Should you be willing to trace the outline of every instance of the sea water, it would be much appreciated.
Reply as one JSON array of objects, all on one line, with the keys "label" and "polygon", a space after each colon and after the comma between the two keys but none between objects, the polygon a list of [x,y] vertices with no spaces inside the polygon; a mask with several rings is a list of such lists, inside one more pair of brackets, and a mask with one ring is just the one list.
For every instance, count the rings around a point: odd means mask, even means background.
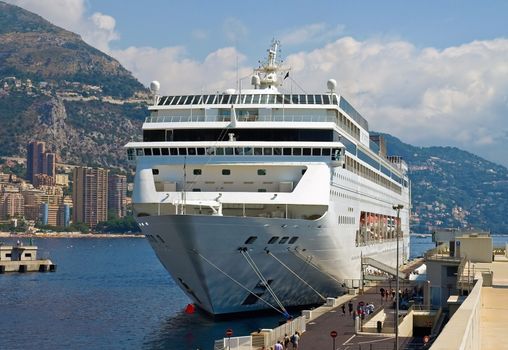
[{"label": "sea water", "polygon": [[[213,340],[223,338],[226,329],[232,328],[235,336],[247,335],[259,328],[274,328],[282,318],[278,315],[239,317],[223,320],[215,320],[198,312],[189,315],[183,311],[190,301],[177,286],[161,265],[147,242],[142,238],[54,238],[48,239],[38,238],[33,241],[42,256],[49,255],[58,268],[56,273],[0,274],[0,348],[5,349],[196,349],[213,349]],[[411,256],[418,256],[434,246],[429,237],[419,237],[411,236]],[[494,245],[503,245],[508,240],[508,236],[494,236]],[[17,239],[1,239],[6,243],[14,243]]]}]

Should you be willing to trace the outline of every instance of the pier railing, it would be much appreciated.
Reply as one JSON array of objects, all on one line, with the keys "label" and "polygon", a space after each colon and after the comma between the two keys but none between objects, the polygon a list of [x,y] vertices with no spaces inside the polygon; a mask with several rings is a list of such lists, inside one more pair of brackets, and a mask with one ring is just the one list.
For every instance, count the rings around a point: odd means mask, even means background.
[{"label": "pier railing", "polygon": [[214,346],[214,350],[259,350],[264,348],[268,349],[273,346],[279,341],[283,341],[286,334],[290,336],[297,331],[301,334],[305,332],[306,322],[305,317],[300,316],[273,329],[262,329],[258,332],[254,332],[249,336],[225,338],[216,340]]}]

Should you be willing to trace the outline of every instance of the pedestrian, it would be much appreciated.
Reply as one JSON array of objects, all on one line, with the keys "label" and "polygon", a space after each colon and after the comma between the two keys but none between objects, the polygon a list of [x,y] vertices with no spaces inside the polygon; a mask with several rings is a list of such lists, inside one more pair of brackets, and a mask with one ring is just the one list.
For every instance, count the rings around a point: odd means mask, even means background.
[{"label": "pedestrian", "polygon": [[300,337],[298,331],[294,331],[296,332],[291,336],[291,341],[293,349],[298,349],[298,345]]},{"label": "pedestrian", "polygon": [[351,316],[351,315],[353,311],[353,304],[351,300],[350,300],[348,304],[349,315]]},{"label": "pedestrian", "polygon": [[282,341],[277,341],[277,343],[275,345],[274,350],[283,350],[283,346],[281,342]]},{"label": "pedestrian", "polygon": [[380,290],[381,297],[381,301],[382,303],[385,297],[385,289],[381,287]]},{"label": "pedestrian", "polygon": [[345,304],[342,304],[341,309],[342,311],[342,315],[344,318],[345,314]]},{"label": "pedestrian", "polygon": [[290,337],[286,334],[285,334],[283,342],[284,348],[284,350],[288,350],[290,341]]}]

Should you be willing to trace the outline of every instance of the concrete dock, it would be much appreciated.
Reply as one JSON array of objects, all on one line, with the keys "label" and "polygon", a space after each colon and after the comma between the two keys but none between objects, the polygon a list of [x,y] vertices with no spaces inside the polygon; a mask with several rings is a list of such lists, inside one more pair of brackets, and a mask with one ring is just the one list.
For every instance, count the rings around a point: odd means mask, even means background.
[{"label": "concrete dock", "polygon": [[37,256],[37,246],[31,245],[24,245],[18,242],[18,244],[13,246],[11,245],[0,244],[0,274],[11,272],[18,272],[22,273],[29,272],[56,272],[56,265],[52,263],[52,261],[48,259],[39,259]]},{"label": "concrete dock", "polygon": [[[359,332],[355,331],[355,322],[353,318],[349,313],[347,304],[351,300],[355,311],[359,302],[370,303],[374,304],[376,312],[381,308],[384,308],[387,314],[386,321],[383,323],[385,328],[393,328],[394,322],[392,301],[381,300],[378,287],[367,288],[362,295],[345,295],[336,299],[336,306],[332,308],[324,306],[317,309],[315,313],[317,317],[307,321],[306,332],[302,334],[299,346],[299,350],[323,349],[333,347],[333,339],[330,335],[331,331],[336,331],[335,345],[334,349],[339,350],[364,348],[369,350],[371,343],[374,349],[393,349],[395,340],[393,333],[383,333]],[[399,340],[400,344],[406,343],[410,339],[401,337]],[[343,314],[341,304],[345,304],[346,314]]]}]

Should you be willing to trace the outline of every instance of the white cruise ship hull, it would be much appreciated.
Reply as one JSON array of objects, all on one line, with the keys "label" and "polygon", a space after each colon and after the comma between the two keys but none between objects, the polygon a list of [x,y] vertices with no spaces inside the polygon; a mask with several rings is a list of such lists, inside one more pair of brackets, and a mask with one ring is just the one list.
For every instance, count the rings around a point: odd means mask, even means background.
[{"label": "white cruise ship hull", "polygon": [[[188,215],[138,216],[138,221],[161,262],[186,294],[202,309],[214,315],[279,308],[278,303],[256,273],[255,268],[259,269],[260,275],[267,280],[277,299],[286,307],[322,303],[326,297],[336,297],[352,284],[358,285],[361,274],[361,255],[368,256],[394,266],[396,243],[392,240],[370,246],[354,247],[355,233],[354,227],[339,229],[327,215],[317,221],[286,219]],[[268,243],[273,236],[286,237],[299,237],[293,244]],[[253,243],[245,244],[249,237],[257,237]],[[401,249],[409,243],[401,241]]]}]

